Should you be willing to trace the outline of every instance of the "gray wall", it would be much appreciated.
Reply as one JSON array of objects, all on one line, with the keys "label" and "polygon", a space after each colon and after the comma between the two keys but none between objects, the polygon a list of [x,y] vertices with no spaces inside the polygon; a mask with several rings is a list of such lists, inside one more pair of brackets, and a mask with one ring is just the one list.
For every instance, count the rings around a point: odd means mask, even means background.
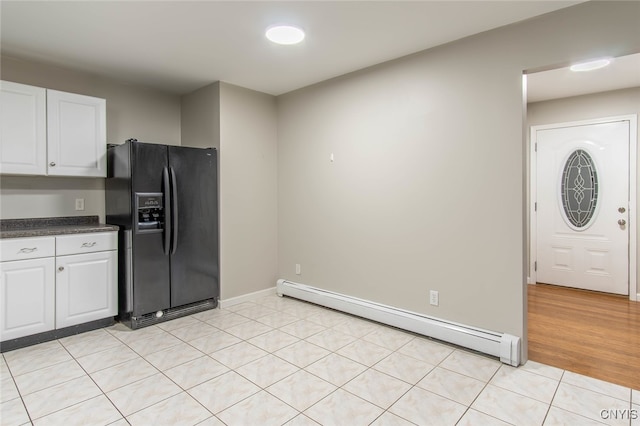
[{"label": "gray wall", "polygon": [[[640,88],[633,88],[589,95],[572,97],[528,104],[527,109],[527,121],[529,126],[576,121],[633,114],[640,115]],[[637,184],[638,193],[636,198],[640,201],[640,180]],[[636,225],[640,219],[640,212],[636,211]],[[638,269],[636,277],[640,276],[640,262],[638,262]],[[640,150],[638,150],[637,164],[640,164]],[[639,121],[637,134],[640,135],[640,123]],[[640,241],[640,235],[636,240]]]},{"label": "gray wall", "polygon": [[224,300],[273,287],[277,278],[277,119],[276,100],[273,96],[220,82],[220,190],[221,298]]},{"label": "gray wall", "polygon": [[142,141],[174,145],[180,145],[180,96],[166,93],[142,87],[125,84],[106,78],[78,71],[2,56],[0,64],[0,77],[5,80],[47,88],[103,98],[107,100],[107,143],[122,143],[129,138],[136,138]]},{"label": "gray wall", "polygon": [[[116,81],[89,74],[33,62],[25,61],[3,56],[0,63],[0,76],[4,80],[64,91],[105,98],[107,107],[107,143],[122,143],[125,139],[133,137],[143,141],[180,145],[180,97],[141,87],[122,84]],[[70,216],[81,215],[97,215],[104,221],[104,179],[95,178],[77,178],[2,176],[0,183],[0,219],[34,217]],[[85,198],[85,211],[75,211],[75,198]]]},{"label": "gray wall", "polygon": [[182,100],[182,144],[186,146],[208,147],[213,146],[219,149],[220,253],[220,268],[221,298],[223,302],[244,295],[273,287],[277,278],[277,114],[275,97],[222,82],[216,82],[184,96]]},{"label": "gray wall", "polygon": [[211,147],[220,148],[220,83],[216,82],[181,97],[181,140],[183,146],[206,148]]},{"label": "gray wall", "polygon": [[[278,98],[278,158],[279,276],[284,278],[469,325],[524,336],[525,230],[525,150],[522,87],[522,70],[564,65],[570,61],[606,55],[617,56],[640,51],[640,35],[637,30],[640,2],[589,2],[532,20],[495,30],[293,92]],[[429,289],[440,291],[440,307],[429,306]],[[302,276],[295,276],[294,264],[302,264]]]}]

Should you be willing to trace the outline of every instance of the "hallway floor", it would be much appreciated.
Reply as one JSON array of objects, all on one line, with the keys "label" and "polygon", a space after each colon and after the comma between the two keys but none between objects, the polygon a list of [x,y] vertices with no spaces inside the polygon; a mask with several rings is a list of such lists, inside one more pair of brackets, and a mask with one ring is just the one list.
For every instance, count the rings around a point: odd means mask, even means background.
[{"label": "hallway floor", "polygon": [[633,388],[640,389],[640,303],[629,301],[628,297],[544,284],[528,285],[528,325],[529,359],[571,371]]},{"label": "hallway floor", "polygon": [[0,424],[5,425],[203,425],[419,425],[588,425],[607,424],[640,426],[640,420],[630,420],[640,409],[640,390],[609,383],[531,361],[517,369],[493,359],[406,332],[307,303],[274,295],[222,309],[215,309],[135,331],[116,326],[4,353],[0,360],[1,387]]}]

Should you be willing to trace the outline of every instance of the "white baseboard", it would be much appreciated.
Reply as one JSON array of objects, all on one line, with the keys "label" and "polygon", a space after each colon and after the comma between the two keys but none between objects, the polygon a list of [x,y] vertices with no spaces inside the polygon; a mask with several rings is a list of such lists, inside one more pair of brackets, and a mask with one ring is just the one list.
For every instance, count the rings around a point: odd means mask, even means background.
[{"label": "white baseboard", "polygon": [[246,302],[255,300],[267,296],[276,294],[276,287],[271,287],[266,289],[230,298],[229,299],[219,300],[219,307],[224,308]]}]

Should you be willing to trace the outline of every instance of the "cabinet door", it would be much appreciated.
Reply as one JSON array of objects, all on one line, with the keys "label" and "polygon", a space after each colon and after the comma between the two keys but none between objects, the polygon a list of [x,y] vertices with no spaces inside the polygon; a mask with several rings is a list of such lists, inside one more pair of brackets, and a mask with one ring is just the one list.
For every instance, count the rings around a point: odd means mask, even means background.
[{"label": "cabinet door", "polygon": [[106,177],[106,100],[98,98],[53,90],[47,90],[47,125],[48,147],[48,174],[62,176]]},{"label": "cabinet door", "polygon": [[92,321],[115,316],[117,312],[117,251],[107,251],[87,254],[64,256],[56,257],[56,329]]},{"label": "cabinet door", "polygon": [[37,333],[53,330],[55,323],[55,276],[54,272],[55,260],[51,258],[46,258],[6,262],[0,263],[0,340],[4,341]]},{"label": "cabinet door", "polygon": [[11,174],[46,175],[46,134],[45,89],[38,87],[9,82],[0,81],[0,173]]}]

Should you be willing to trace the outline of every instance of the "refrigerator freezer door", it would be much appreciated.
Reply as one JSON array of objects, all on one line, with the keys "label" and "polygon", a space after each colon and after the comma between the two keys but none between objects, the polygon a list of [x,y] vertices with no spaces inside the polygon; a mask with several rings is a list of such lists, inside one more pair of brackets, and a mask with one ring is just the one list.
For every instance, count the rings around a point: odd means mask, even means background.
[{"label": "refrigerator freezer door", "polygon": [[177,231],[173,236],[176,240],[175,251],[171,256],[171,306],[177,306],[196,302],[206,299],[219,297],[218,266],[217,152],[213,149],[201,149],[169,146],[169,165],[175,175],[175,192],[173,201],[175,208],[172,214],[177,215]]},{"label": "refrigerator freezer door", "polygon": [[[170,267],[169,258],[164,251],[164,233],[143,233],[135,231],[132,237],[133,277],[134,282],[133,291],[133,316],[137,316],[170,308]],[[132,151],[131,172],[133,196],[137,193],[158,193],[163,192],[163,168],[167,166],[167,146],[144,143],[132,143]],[[168,196],[165,189],[164,198]]]}]

